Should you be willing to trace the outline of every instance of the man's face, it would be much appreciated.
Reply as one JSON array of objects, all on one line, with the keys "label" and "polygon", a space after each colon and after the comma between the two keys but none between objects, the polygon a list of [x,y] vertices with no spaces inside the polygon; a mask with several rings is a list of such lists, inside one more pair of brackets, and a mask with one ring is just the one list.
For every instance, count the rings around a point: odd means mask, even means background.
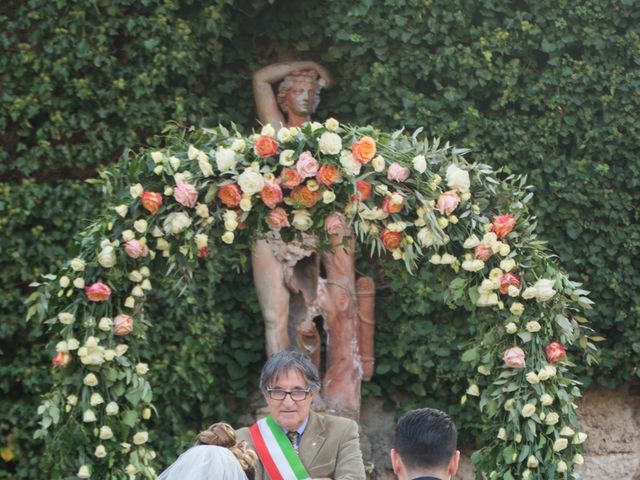
[{"label": "man's face", "polygon": [[298,115],[309,115],[312,113],[316,90],[316,82],[311,79],[302,79],[295,81],[287,93],[285,100],[285,104],[289,112]]},{"label": "man's face", "polygon": [[[296,401],[292,400],[291,395],[286,395],[283,400],[273,400],[266,391],[264,393],[271,415],[279,425],[289,431],[295,431],[305,420],[309,415],[312,399],[312,391],[310,391],[306,398],[300,401]],[[297,390],[306,390],[308,386],[303,377],[298,370],[292,369],[281,374],[268,386],[272,389],[284,390],[288,391]]]}]

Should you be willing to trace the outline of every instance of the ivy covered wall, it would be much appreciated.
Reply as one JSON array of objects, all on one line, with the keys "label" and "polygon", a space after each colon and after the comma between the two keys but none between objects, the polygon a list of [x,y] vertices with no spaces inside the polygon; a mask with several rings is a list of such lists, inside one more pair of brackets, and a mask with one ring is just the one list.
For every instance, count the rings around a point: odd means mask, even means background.
[{"label": "ivy covered wall", "polygon": [[[29,292],[28,284],[72,256],[67,250],[72,236],[102,208],[93,186],[84,182],[101,165],[116,161],[123,149],[152,143],[167,121],[200,125],[234,122],[248,130],[255,126],[250,73],[265,63],[288,58],[314,58],[329,67],[338,85],[324,94],[318,117],[334,116],[342,121],[388,128],[424,126],[428,133],[474,149],[473,158],[527,175],[536,189],[534,203],[539,219],[539,230],[577,280],[585,281],[596,304],[589,317],[604,337],[601,366],[584,371],[584,379],[610,386],[634,379],[640,359],[639,201],[640,163],[636,159],[640,125],[637,114],[640,101],[640,6],[631,0],[510,2],[449,0],[417,1],[200,1],[12,0],[0,6],[0,141],[0,316],[0,478],[46,478],[38,468],[40,445],[31,439],[39,393],[48,390],[50,355],[41,325],[25,323],[23,301]],[[148,356],[164,366],[151,372],[157,391],[158,425],[167,435],[159,441],[159,452],[169,460],[188,442],[193,431],[215,419],[235,420],[256,388],[255,372],[263,358],[262,327],[249,277],[235,274],[216,279],[204,266],[187,294],[179,299],[169,284],[157,294],[153,349]],[[429,288],[437,280],[420,273],[408,283],[399,272],[378,277],[377,375],[364,391],[410,404],[427,402],[453,412],[470,440],[474,437],[473,413],[457,406],[467,383],[458,357],[474,330],[474,317],[466,312],[449,311]]]}]

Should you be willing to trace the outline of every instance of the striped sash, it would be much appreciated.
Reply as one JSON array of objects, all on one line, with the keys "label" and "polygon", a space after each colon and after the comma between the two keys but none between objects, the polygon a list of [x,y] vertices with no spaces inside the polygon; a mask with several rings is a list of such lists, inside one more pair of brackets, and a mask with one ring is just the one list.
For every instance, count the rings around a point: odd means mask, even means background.
[{"label": "striped sash", "polygon": [[310,477],[288,438],[274,420],[271,415],[261,419],[248,429],[256,451],[263,465],[271,480],[309,480]]}]

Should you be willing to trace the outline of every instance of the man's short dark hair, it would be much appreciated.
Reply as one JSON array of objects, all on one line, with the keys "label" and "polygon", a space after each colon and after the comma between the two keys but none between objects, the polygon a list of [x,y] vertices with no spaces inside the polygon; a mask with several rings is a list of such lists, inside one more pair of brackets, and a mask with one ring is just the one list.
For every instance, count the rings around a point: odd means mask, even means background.
[{"label": "man's short dark hair", "polygon": [[412,410],[400,418],[396,427],[394,447],[402,459],[405,466],[411,470],[418,469],[446,467],[449,463],[456,450],[457,438],[457,430],[453,422],[447,414],[439,410],[428,408]]},{"label": "man's short dark hair", "polygon": [[318,370],[310,358],[306,355],[300,352],[291,350],[285,350],[277,353],[270,357],[265,364],[262,370],[260,378],[260,388],[264,393],[271,386],[271,382],[276,381],[279,376],[291,370],[296,370],[302,375],[308,386],[319,392],[321,384]]}]

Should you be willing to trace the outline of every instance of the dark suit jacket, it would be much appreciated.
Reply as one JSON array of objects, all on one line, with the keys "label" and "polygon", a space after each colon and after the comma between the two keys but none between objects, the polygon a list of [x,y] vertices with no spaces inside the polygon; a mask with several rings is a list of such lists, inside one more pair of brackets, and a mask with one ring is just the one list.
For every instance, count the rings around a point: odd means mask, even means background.
[{"label": "dark suit jacket", "polygon": [[[312,411],[306,428],[301,438],[299,449],[299,455],[303,464],[312,478],[321,477],[327,477],[337,480],[365,480],[365,473],[359,441],[358,426],[353,420],[330,415],[316,413]],[[247,427],[237,430],[237,441],[246,440],[252,449],[254,447]],[[264,471],[262,465],[259,461],[256,470],[256,480],[269,480],[269,476]]]}]

